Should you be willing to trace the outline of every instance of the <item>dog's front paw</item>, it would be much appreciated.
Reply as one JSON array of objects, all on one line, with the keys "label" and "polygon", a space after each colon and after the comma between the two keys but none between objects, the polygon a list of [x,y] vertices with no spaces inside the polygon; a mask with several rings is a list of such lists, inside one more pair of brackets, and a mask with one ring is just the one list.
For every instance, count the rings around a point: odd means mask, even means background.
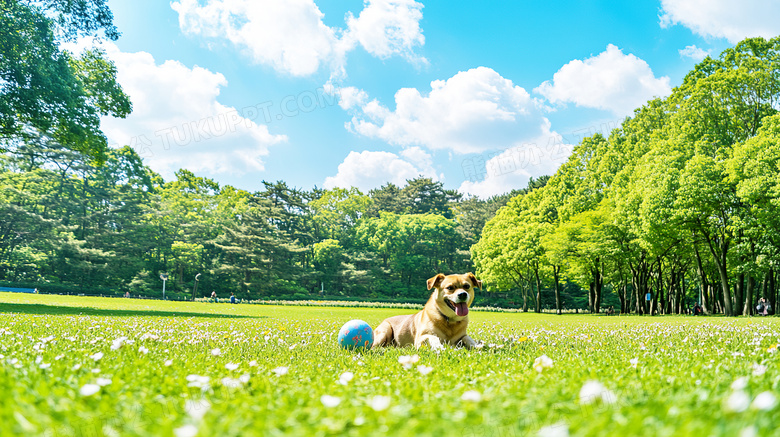
[{"label": "dog's front paw", "polygon": [[459,344],[467,349],[472,349],[476,347],[478,347],[478,343],[468,336],[464,336],[466,337],[463,337],[459,343]]},{"label": "dog's front paw", "polygon": [[417,347],[419,349],[422,345],[427,344],[431,349],[437,353],[441,351],[444,347],[439,338],[433,335],[427,335],[422,337]]}]

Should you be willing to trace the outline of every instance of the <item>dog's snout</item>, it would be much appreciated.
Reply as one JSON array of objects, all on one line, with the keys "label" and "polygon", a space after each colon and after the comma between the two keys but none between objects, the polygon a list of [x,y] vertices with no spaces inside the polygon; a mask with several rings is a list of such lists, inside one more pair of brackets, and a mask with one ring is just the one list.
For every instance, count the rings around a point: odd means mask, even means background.
[{"label": "dog's snout", "polygon": [[469,296],[467,292],[460,292],[458,295],[459,302],[460,301],[467,301]]}]

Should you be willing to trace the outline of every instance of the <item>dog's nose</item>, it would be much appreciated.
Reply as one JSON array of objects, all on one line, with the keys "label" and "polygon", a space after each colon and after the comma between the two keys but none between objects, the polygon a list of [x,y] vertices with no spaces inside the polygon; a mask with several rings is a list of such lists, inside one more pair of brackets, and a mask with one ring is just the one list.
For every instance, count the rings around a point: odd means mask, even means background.
[{"label": "dog's nose", "polygon": [[469,296],[467,292],[460,292],[458,295],[459,302],[460,301],[467,301]]}]

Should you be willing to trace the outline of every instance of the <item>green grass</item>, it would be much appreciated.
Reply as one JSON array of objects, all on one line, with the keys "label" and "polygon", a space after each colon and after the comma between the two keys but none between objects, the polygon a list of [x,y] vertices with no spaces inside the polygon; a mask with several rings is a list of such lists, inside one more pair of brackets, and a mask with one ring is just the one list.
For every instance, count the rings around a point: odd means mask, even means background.
[{"label": "green grass", "polygon": [[[439,354],[431,350],[381,349],[362,354],[339,349],[336,344],[337,329],[346,321],[357,318],[375,326],[385,317],[410,311],[391,309],[267,306],[167,302],[0,293],[0,435],[62,436],[137,435],[183,436],[196,429],[199,436],[302,435],[434,435],[438,436],[635,435],[780,435],[780,373],[777,368],[780,354],[767,351],[780,340],[780,318],[735,319],[679,317],[618,317],[471,312],[470,335],[486,345],[475,351],[447,348]],[[605,389],[582,401],[579,394],[588,381],[598,381]],[[544,354],[552,359],[552,366],[536,372],[533,361]],[[407,370],[399,362],[399,356],[418,354],[420,360]],[[113,341],[122,336],[132,341],[112,350]],[[338,406],[325,406],[323,396],[339,398]],[[92,396],[80,391],[104,383]],[[352,372],[353,379],[339,383],[343,373]],[[417,370],[420,365],[433,368],[427,375]],[[273,370],[284,367],[288,373],[279,375]]]}]

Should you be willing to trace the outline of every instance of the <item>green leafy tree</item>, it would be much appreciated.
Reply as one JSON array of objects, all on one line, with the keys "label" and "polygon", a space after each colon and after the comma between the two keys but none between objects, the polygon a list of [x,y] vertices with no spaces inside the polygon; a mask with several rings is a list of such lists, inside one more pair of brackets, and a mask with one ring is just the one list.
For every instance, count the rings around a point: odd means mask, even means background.
[{"label": "green leafy tree", "polygon": [[103,161],[107,146],[106,138],[100,129],[100,116],[126,117],[131,111],[130,101],[116,82],[116,71],[112,62],[106,59],[104,52],[96,49],[86,51],[78,57],[60,49],[59,43],[83,36],[115,40],[120,35],[112,23],[113,17],[104,0],[78,1],[31,1],[5,0],[0,5],[0,107],[0,148],[22,148],[26,140],[38,131],[66,147],[83,152],[98,162]]}]

